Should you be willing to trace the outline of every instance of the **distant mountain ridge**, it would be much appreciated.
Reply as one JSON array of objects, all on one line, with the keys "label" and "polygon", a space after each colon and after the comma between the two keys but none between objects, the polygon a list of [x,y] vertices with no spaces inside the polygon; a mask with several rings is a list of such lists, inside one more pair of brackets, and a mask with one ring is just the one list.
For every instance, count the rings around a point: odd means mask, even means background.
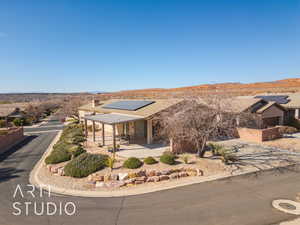
[{"label": "distant mountain ridge", "polygon": [[169,97],[171,96],[176,97],[180,97],[186,95],[193,95],[216,94],[244,95],[251,95],[261,93],[272,93],[295,92],[300,92],[300,78],[290,78],[286,79],[267,82],[245,83],[226,83],[208,84],[204,84],[192,86],[165,89],[163,88],[137,89],[138,90],[127,90],[111,93],[103,94],[107,97],[133,98],[140,97],[142,98],[151,97],[155,98],[160,97]]}]

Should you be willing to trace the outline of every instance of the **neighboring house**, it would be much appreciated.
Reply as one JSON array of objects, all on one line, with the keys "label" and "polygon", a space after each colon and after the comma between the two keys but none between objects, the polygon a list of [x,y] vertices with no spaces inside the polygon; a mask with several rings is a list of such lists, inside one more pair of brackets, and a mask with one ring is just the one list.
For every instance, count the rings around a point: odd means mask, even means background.
[{"label": "neighboring house", "polygon": [[[95,131],[96,124],[99,124],[102,131],[102,144],[105,145],[105,132],[108,132],[113,135],[114,147],[115,145],[115,135],[123,136],[129,139],[131,143],[146,143],[150,144],[153,142],[153,138],[156,134],[156,129],[153,124],[153,119],[160,113],[184,101],[180,99],[146,99],[148,100],[140,99],[129,100],[121,99],[112,99],[110,100],[102,101],[94,100],[89,104],[79,107],[79,115],[80,121],[85,123],[86,128],[90,123],[93,127],[93,131]],[[95,142],[95,132],[93,132],[93,139]]]},{"label": "neighboring house", "polygon": [[238,97],[241,99],[247,99],[251,98],[258,99],[262,99],[268,102],[275,102],[285,108],[284,120],[284,124],[288,124],[292,119],[297,118],[295,119],[300,119],[300,93],[291,93],[277,94],[273,94],[267,93],[269,94],[266,94],[254,96]]},{"label": "neighboring house", "polygon": [[13,103],[11,104],[0,104],[0,119],[7,120],[7,121],[11,121],[16,118],[24,118],[25,114],[24,111],[26,108],[28,104],[26,103]]},{"label": "neighboring house", "polygon": [[238,113],[244,113],[248,112],[250,113],[254,113],[257,120],[257,126],[261,129],[278,125],[284,125],[286,122],[286,114],[287,110],[284,107],[277,103],[273,101],[269,101],[269,102],[261,98],[255,98],[251,97],[253,98],[238,98],[234,99],[232,105],[233,111],[237,112]]}]

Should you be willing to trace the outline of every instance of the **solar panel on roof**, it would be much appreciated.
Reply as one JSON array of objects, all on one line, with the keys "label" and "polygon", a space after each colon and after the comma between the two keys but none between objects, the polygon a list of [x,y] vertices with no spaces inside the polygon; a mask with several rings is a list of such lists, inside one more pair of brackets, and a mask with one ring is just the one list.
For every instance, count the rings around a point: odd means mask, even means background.
[{"label": "solar panel on roof", "polygon": [[151,104],[155,102],[153,101],[119,101],[104,105],[102,108],[111,109],[127,110],[131,111],[135,111]]},{"label": "solar panel on roof", "polygon": [[269,95],[271,96],[266,95],[268,96],[257,96],[254,98],[259,98],[264,100],[267,101],[271,101],[275,102],[279,104],[287,104],[289,101],[288,97],[290,96],[284,95],[274,95],[276,96]]}]

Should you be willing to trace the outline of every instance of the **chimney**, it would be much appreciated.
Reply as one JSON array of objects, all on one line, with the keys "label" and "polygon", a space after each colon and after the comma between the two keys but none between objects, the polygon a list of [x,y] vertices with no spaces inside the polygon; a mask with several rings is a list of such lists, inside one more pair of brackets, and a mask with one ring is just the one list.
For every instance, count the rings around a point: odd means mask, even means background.
[{"label": "chimney", "polygon": [[95,107],[100,105],[100,101],[95,99],[94,97],[92,100],[92,107],[95,108]]}]

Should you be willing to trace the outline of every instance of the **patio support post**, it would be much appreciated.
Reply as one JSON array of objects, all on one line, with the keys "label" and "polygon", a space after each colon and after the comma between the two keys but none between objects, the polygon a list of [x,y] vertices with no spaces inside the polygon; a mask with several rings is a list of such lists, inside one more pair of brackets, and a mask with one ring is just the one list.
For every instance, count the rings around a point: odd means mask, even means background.
[{"label": "patio support post", "polygon": [[88,136],[87,123],[87,119],[84,119],[84,123],[85,135],[86,139]]},{"label": "patio support post", "polygon": [[113,126],[113,152],[117,151],[116,150],[116,139],[115,128],[115,124],[111,125]]},{"label": "patio support post", "polygon": [[147,144],[151,144],[152,142],[153,137],[152,136],[152,120],[147,120]]},{"label": "patio support post", "polygon": [[92,125],[93,135],[93,141],[94,143],[96,139],[95,136],[95,121],[92,121]]},{"label": "patio support post", "polygon": [[104,123],[102,123],[102,145],[105,146],[105,132],[104,127],[105,129]]}]

